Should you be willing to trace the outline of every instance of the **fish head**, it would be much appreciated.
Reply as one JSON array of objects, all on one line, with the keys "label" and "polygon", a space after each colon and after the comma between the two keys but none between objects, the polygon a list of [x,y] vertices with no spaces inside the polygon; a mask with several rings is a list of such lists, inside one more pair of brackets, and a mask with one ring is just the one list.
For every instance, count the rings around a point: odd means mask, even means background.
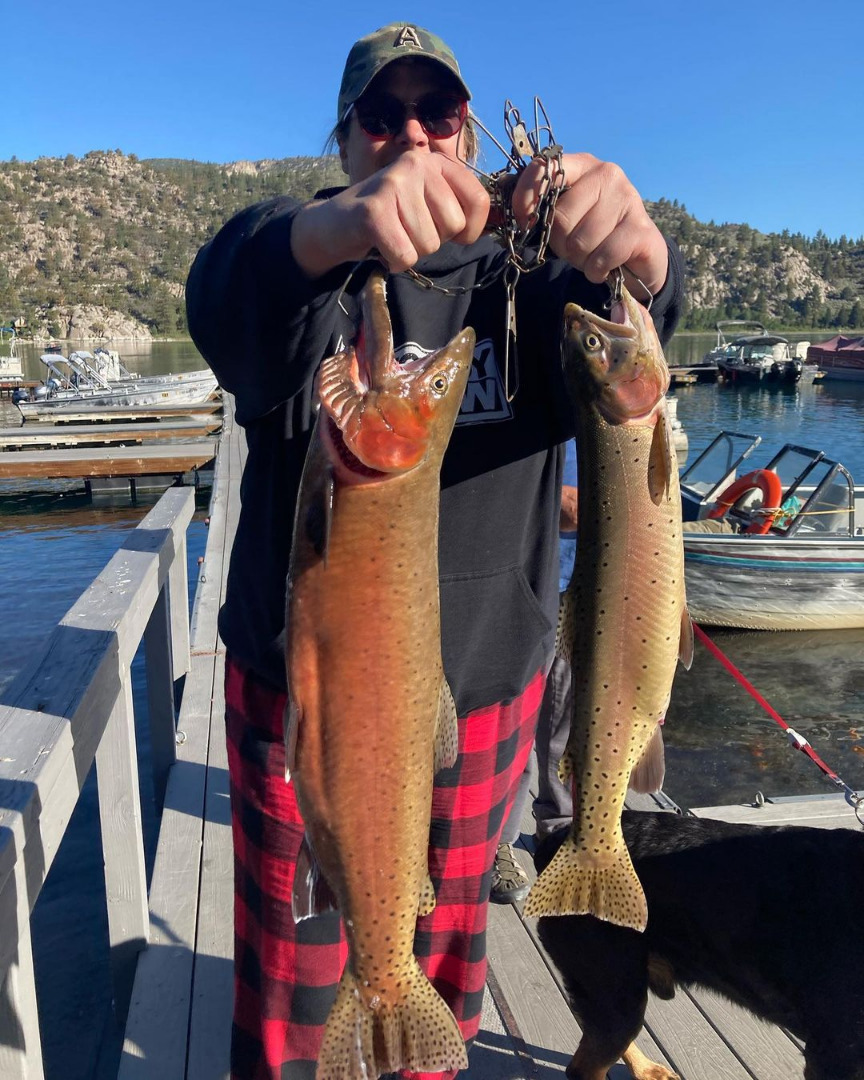
[{"label": "fish head", "polygon": [[643,421],[650,417],[664,397],[670,383],[669,371],[650,315],[623,287],[621,300],[614,303],[608,320],[571,303],[566,305],[562,359],[570,393],[576,404],[586,398],[594,402],[603,417],[612,424]]},{"label": "fish head", "polygon": [[383,272],[374,271],[361,295],[361,322],[356,341],[345,350],[323,361],[318,375],[318,391],[323,417],[324,441],[338,476],[347,483],[368,483],[393,474],[406,473],[432,457],[443,458],[462,401],[473,355],[475,335],[472,329],[463,330],[444,347],[418,359],[401,364],[395,357]]}]

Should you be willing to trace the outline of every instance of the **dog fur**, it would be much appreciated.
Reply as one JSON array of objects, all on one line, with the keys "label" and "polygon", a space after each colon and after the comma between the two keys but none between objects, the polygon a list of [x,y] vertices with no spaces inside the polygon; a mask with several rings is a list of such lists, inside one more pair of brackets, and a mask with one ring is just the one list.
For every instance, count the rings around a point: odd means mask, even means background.
[{"label": "dog fur", "polygon": [[[602,1080],[611,1066],[622,1056],[636,1080],[674,1080],[675,1074],[645,1058],[631,1043],[642,1027],[649,988],[661,998],[673,998],[676,986],[698,985],[716,991],[761,1018],[785,1027],[805,1043],[806,1080],[864,1080],[864,833],[859,829],[740,825],[669,813],[623,812],[623,834],[648,901],[649,920],[644,933],[606,923],[591,916],[548,916],[538,919],[539,937],[561,974],[585,1034],[566,1071],[570,1080]],[[533,857],[538,873],[548,864],[569,831],[564,827],[542,841]]]}]

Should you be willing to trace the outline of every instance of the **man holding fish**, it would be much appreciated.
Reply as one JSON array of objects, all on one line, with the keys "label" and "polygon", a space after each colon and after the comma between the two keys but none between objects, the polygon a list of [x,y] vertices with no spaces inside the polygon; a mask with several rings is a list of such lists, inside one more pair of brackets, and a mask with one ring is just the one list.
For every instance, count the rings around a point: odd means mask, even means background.
[{"label": "man holding fish", "polygon": [[[235,400],[248,445],[242,508],[219,628],[227,651],[226,702],[235,855],[235,1005],[231,1067],[234,1080],[356,1080],[386,1074],[452,1076],[466,1064],[465,1047],[478,1032],[485,977],[485,928],[491,869],[500,832],[528,757],[554,641],[558,594],[558,517],[565,442],[575,431],[561,370],[560,345],[565,303],[603,312],[609,272],[623,266],[636,296],[654,295],[652,313],[661,340],[671,335],[681,303],[681,260],[652,223],[624,172],[585,153],[563,155],[566,188],[559,197],[550,239],[553,258],[517,285],[518,390],[504,394],[506,252],[485,232],[490,197],[461,158],[472,149],[469,92],[450,48],[422,27],[401,23],[382,28],[352,46],[339,90],[335,136],[348,184],[301,205],[284,196],[239,213],[199,254],[189,276],[187,303],[192,337]],[[531,163],[512,192],[517,221],[528,221],[543,177],[540,163]]]}]

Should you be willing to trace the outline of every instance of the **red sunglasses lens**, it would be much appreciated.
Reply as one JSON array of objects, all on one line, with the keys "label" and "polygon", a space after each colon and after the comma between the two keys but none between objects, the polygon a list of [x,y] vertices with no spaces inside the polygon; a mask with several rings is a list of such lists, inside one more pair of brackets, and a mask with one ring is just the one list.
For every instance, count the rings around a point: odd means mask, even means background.
[{"label": "red sunglasses lens", "polygon": [[390,94],[370,95],[355,102],[355,109],[360,127],[371,137],[384,139],[398,134],[404,127],[409,109],[413,108],[418,120],[426,134],[436,138],[447,138],[456,134],[461,128],[467,115],[467,102],[456,95],[434,92],[413,103],[405,103]]}]

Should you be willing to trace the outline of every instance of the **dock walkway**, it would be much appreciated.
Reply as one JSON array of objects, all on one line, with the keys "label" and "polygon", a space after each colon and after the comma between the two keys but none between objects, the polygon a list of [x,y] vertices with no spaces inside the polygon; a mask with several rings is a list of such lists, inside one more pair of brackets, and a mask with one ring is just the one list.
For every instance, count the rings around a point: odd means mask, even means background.
[{"label": "dock walkway", "polygon": [[[245,451],[241,430],[226,423],[216,469],[208,546],[195,609],[192,636],[193,669],[187,683],[179,725],[186,737],[170,776],[151,894],[151,945],[140,957],[119,1076],[120,1080],[159,1076],[161,1080],[214,1080],[227,1077],[231,1006],[231,966],[232,854],[224,741],[222,677],[225,653],[216,633],[215,619],[224,589],[228,553],[239,504],[238,483]],[[490,906],[488,932],[489,973],[481,1032],[471,1051],[467,1080],[548,1080],[562,1076],[581,1035],[559,982],[536,937],[535,920],[525,920],[514,905]],[[804,1060],[794,1039],[711,994],[679,992],[673,1001],[651,1000],[639,1046],[649,1057],[677,1071],[683,1080],[801,1080]],[[702,808],[692,812],[732,820],[785,821],[832,827],[856,824],[841,795],[800,800],[780,800],[761,807]],[[630,799],[634,808],[667,812],[677,808],[663,796]],[[528,848],[520,844],[519,857],[533,880],[534,873]],[[614,1080],[630,1075],[621,1063],[609,1073]],[[525,820],[523,840],[534,828]]]}]

